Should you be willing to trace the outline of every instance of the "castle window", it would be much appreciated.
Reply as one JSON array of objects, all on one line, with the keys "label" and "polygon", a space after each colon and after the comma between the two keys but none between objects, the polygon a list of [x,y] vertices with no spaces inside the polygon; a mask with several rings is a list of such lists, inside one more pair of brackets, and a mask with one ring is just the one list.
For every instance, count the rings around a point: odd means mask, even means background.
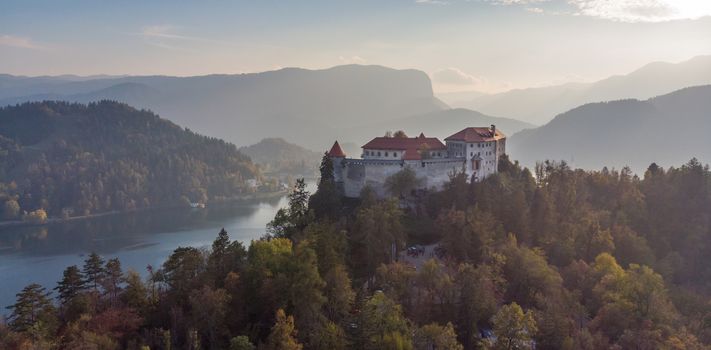
[{"label": "castle window", "polygon": [[378,152],[377,155],[380,156],[381,156],[381,152]]},{"label": "castle window", "polygon": [[389,153],[387,152],[385,152],[385,157],[388,157],[389,155]]}]

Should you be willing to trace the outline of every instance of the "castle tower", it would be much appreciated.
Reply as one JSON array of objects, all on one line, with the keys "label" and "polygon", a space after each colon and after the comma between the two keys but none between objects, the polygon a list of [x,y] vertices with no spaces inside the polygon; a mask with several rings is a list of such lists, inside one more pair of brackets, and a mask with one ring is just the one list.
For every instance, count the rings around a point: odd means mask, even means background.
[{"label": "castle tower", "polygon": [[331,149],[327,154],[331,160],[333,164],[333,168],[334,180],[337,184],[343,184],[343,162],[345,159],[346,155],[343,151],[338,142],[339,141],[335,141]]}]

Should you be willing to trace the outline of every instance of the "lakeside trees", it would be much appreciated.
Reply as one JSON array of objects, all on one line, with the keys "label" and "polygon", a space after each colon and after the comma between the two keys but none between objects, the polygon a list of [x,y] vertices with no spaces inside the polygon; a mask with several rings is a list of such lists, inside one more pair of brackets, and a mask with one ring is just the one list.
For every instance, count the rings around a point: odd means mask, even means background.
[{"label": "lakeside trees", "polygon": [[[319,184],[320,195],[309,196],[301,183],[290,196],[289,207],[270,224],[271,234],[246,246],[230,240],[227,232],[221,230],[210,248],[180,247],[144,282],[135,271],[124,272],[117,260],[90,255],[82,268],[69,266],[56,287],[59,308],[54,309],[41,286],[29,286],[19,296],[7,328],[0,327],[0,348],[16,349],[31,344],[38,348],[80,347],[84,344],[101,344],[102,348],[201,349],[458,349],[706,349],[711,342],[710,269],[705,260],[711,235],[711,170],[694,160],[677,169],[651,166],[643,178],[633,177],[627,170],[575,171],[563,163],[543,163],[536,169],[537,177],[503,157],[500,173],[473,185],[455,176],[442,192],[415,199],[409,207],[401,207],[396,200],[375,198],[366,193],[360,201],[343,201],[337,211],[323,210],[332,199],[328,180]],[[440,248],[414,268],[392,253],[417,240],[440,242]]]},{"label": "lakeside trees", "polygon": [[105,101],[85,105],[72,103],[47,101],[28,103],[0,108],[0,207],[4,220],[22,219],[34,223],[42,223],[50,217],[63,218],[115,211],[124,211],[157,206],[172,206],[229,198],[252,190],[246,184],[246,180],[261,176],[256,166],[233,145],[217,139],[199,135],[161,118],[149,111],[135,109],[121,103]]}]

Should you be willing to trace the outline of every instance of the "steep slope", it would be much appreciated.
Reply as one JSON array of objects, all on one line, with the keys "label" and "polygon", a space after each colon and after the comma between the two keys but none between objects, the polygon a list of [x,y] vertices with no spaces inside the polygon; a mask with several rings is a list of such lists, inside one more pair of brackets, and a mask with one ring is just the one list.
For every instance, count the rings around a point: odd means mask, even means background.
[{"label": "steep slope", "polygon": [[620,168],[628,164],[636,173],[642,173],[650,163],[654,162],[664,166],[679,166],[694,156],[703,162],[711,162],[711,139],[708,135],[711,128],[711,85],[683,89],[669,94],[642,101],[638,100],[622,100],[584,105],[559,115],[549,123],[536,129],[522,131],[512,137],[508,145],[508,150],[513,159],[517,159],[530,166],[541,160],[565,160],[578,167],[593,169],[605,166]]},{"label": "steep slope", "polygon": [[147,111],[140,111],[126,105],[114,102],[102,102],[85,105],[60,102],[43,102],[0,108],[0,204],[15,201],[19,207],[17,213],[3,212],[5,219],[16,219],[21,212],[44,208],[50,216],[91,214],[117,210],[129,210],[153,206],[185,204],[189,201],[204,201],[225,199],[250,190],[244,180],[260,176],[255,165],[233,145],[218,139],[202,136],[182,128]]},{"label": "steep slope", "polygon": [[698,56],[687,61],[675,64],[660,62],[651,63],[627,75],[615,76],[593,83],[573,83],[548,87],[513,90],[508,92],[483,96],[467,102],[460,102],[452,106],[474,109],[486,114],[502,116],[515,117],[521,120],[540,125],[549,121],[556,115],[572,108],[587,103],[631,98],[638,99],[645,99],[687,87],[707,84],[711,84],[711,56]]},{"label": "steep slope", "polygon": [[92,79],[84,81],[75,80],[58,82],[59,78],[32,78],[0,79],[0,105],[48,99],[74,101],[83,103],[105,99],[117,100],[141,108],[146,108],[169,117],[172,121],[204,134],[225,139],[239,145],[248,145],[267,137],[282,137],[312,148],[318,147],[330,140],[334,129],[355,127],[410,115],[441,110],[447,107],[434,97],[429,78],[425,73],[413,70],[397,70],[379,66],[348,65],[321,70],[311,70],[291,68],[261,73],[233,75],[216,75],[189,77],[148,76]]},{"label": "steep slope", "polygon": [[313,176],[317,173],[321,159],[322,153],[312,151],[295,144],[286,141],[280,138],[266,138],[255,144],[240,148],[240,152],[250,157],[252,161],[260,165],[264,172],[280,174],[303,175]]}]

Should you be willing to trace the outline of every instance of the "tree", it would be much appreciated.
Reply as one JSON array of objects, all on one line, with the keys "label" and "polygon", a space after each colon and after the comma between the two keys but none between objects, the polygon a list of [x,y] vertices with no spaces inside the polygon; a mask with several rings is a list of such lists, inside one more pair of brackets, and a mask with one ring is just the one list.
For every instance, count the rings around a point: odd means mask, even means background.
[{"label": "tree", "polygon": [[200,289],[192,290],[189,299],[192,312],[192,319],[193,323],[197,329],[205,349],[219,349],[223,348],[223,339],[226,335],[225,319],[228,311],[229,296],[224,289],[213,289],[208,286],[204,286]]},{"label": "tree", "polygon": [[13,220],[18,218],[20,212],[20,208],[19,204],[16,199],[9,199],[5,201],[3,209],[3,218],[6,220]]},{"label": "tree", "polygon": [[402,198],[411,194],[413,190],[420,186],[421,180],[417,178],[415,171],[408,166],[407,166],[398,172],[388,177],[385,181],[385,186],[390,194],[397,197]]},{"label": "tree", "polygon": [[46,211],[43,209],[37,209],[25,215],[23,219],[24,220],[33,224],[43,224],[47,221],[48,217]]},{"label": "tree", "polygon": [[164,263],[161,272],[164,281],[170,288],[170,292],[175,298],[175,303],[186,303],[189,292],[192,287],[200,284],[199,277],[205,268],[205,264],[202,253],[196,248],[190,247],[179,247],[172,253]]},{"label": "tree", "polygon": [[207,270],[210,278],[217,287],[223,287],[225,278],[229,272],[238,271],[242,269],[246,255],[246,251],[241,242],[237,241],[230,242],[229,235],[223,227],[218,234],[218,236],[213,242],[211,250],[207,260]]},{"label": "tree", "polygon": [[129,269],[126,275],[126,285],[121,296],[122,301],[128,306],[140,311],[144,309],[149,303],[147,289],[141,279],[140,275],[135,270]]},{"label": "tree", "polygon": [[94,292],[98,292],[98,287],[100,286],[105,273],[104,261],[99,255],[94,252],[92,252],[89,256],[84,262],[83,271],[82,271],[85,278],[85,283],[92,288]]},{"label": "tree", "polygon": [[64,270],[62,279],[54,289],[58,292],[58,296],[61,305],[66,305],[83,291],[85,287],[85,281],[79,269],[76,265],[73,265],[68,267]]},{"label": "tree", "polygon": [[264,349],[267,350],[301,350],[304,346],[298,342],[296,338],[297,332],[294,325],[294,320],[292,316],[287,317],[283,309],[278,309],[276,313],[276,321],[267,339]]},{"label": "tree", "polygon": [[119,295],[121,291],[121,285],[125,280],[119,259],[117,258],[112,258],[107,261],[104,268],[104,276],[102,279],[102,286],[106,294],[108,295],[110,303],[115,306],[117,303]]},{"label": "tree", "polygon": [[357,257],[353,263],[364,267],[363,276],[371,276],[377,266],[391,261],[395,258],[393,254],[395,250],[404,246],[406,238],[402,221],[403,213],[398,204],[397,200],[390,199],[365,207],[360,207],[357,213],[351,238],[354,243]]},{"label": "tree", "polygon": [[522,308],[514,302],[504,306],[497,312],[492,321],[493,325],[493,331],[496,338],[494,345],[494,349],[503,349],[507,350],[520,349],[534,349],[533,337],[537,331],[535,320],[531,311],[524,312]]},{"label": "tree", "polygon": [[328,271],[324,277],[325,282],[324,295],[326,299],[325,306],[326,316],[337,325],[341,325],[348,315],[355,299],[355,293],[351,286],[351,280],[348,273],[343,265],[336,265]]},{"label": "tree", "polygon": [[386,349],[412,349],[411,326],[406,318],[403,316],[401,307],[381,292],[376,292],[373,296],[369,298],[365,304],[362,312],[360,321],[362,329],[361,338],[357,348],[362,348],[367,350]]},{"label": "tree", "polygon": [[297,233],[301,232],[309,223],[312,219],[312,214],[308,209],[309,192],[306,189],[305,179],[301,178],[296,181],[295,187],[288,196],[289,200],[288,208],[283,208],[278,211],[275,217],[267,226],[268,231],[271,236],[279,238],[290,238]]},{"label": "tree", "polygon": [[288,288],[282,292],[286,295],[298,327],[302,333],[302,339],[306,340],[310,340],[316,332],[316,331],[324,322],[322,311],[326,301],[323,291],[325,283],[319,274],[316,259],[316,255],[312,248],[308,247],[307,242],[302,242],[295,246],[293,253],[293,258],[289,260],[288,271]]},{"label": "tree", "polygon": [[402,130],[398,130],[392,134],[392,137],[397,138],[406,138],[408,137],[406,133]]},{"label": "tree", "polygon": [[248,337],[246,336],[240,335],[242,336],[233,337],[230,341],[230,343],[229,350],[255,350],[256,348],[250,341]]},{"label": "tree", "polygon": [[446,349],[447,350],[463,350],[464,348],[457,340],[457,335],[452,324],[448,323],[444,327],[436,323],[432,323],[419,328],[415,333],[415,339],[414,344],[416,350]]},{"label": "tree", "polygon": [[479,325],[488,322],[495,313],[499,301],[497,297],[497,289],[493,274],[490,267],[486,265],[481,265],[477,267],[470,264],[460,264],[455,279],[456,290],[459,296],[457,304],[457,328],[463,344],[468,348],[473,348],[479,338]]},{"label": "tree", "polygon": [[11,312],[9,319],[9,325],[12,330],[19,332],[28,332],[34,340],[40,340],[51,336],[54,332],[57,322],[55,314],[55,310],[49,298],[50,293],[47,293],[45,288],[37,284],[30,284],[24,288],[20,293],[16,294],[16,303],[8,307]]},{"label": "tree", "polygon": [[313,337],[310,341],[308,348],[319,350],[344,350],[348,348],[347,336],[342,327],[328,320],[326,324],[321,327],[317,335]]}]

